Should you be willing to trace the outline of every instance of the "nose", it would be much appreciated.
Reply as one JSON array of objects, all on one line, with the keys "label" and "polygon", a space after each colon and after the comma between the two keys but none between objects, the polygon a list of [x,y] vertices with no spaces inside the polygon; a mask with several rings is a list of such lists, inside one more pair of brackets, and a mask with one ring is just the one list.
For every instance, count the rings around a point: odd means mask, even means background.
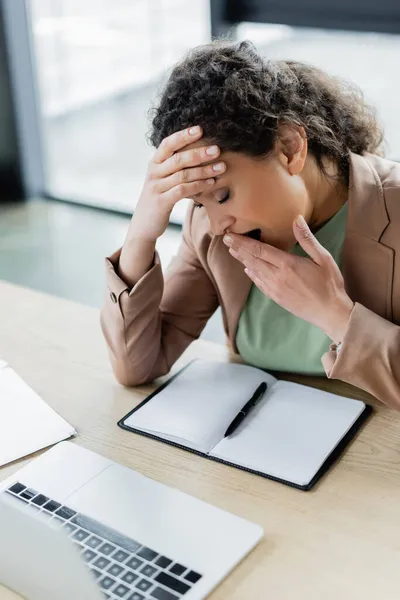
[{"label": "nose", "polygon": [[231,227],[232,227],[235,222],[235,218],[228,215],[220,214],[219,211],[208,211],[208,215],[212,231],[216,235],[223,235]]}]

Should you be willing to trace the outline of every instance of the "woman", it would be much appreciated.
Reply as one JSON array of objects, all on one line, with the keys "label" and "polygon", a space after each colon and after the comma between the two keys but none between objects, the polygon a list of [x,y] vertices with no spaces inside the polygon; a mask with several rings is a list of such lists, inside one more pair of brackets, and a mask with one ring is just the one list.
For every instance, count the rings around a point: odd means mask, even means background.
[{"label": "woman", "polygon": [[[248,363],[267,369],[322,375],[346,381],[366,390],[393,408],[400,408],[400,253],[400,166],[379,156],[382,136],[373,114],[358,91],[308,65],[292,61],[266,61],[259,56],[251,43],[215,42],[195,49],[173,69],[153,116],[151,141],[157,149],[149,166],[144,186],[122,250],[107,259],[107,292],[101,320],[116,377],[123,385],[137,385],[165,374],[188,345],[197,338],[216,308],[221,304],[225,329],[233,349]],[[194,200],[184,224],[182,245],[164,280],[154,244],[166,229],[173,205],[185,196]]]}]

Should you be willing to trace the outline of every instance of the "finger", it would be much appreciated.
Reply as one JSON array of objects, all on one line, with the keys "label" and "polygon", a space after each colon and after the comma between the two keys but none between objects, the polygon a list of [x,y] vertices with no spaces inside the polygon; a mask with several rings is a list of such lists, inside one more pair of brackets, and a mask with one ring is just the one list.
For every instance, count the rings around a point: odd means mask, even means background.
[{"label": "finger", "polygon": [[166,202],[173,206],[177,202],[183,198],[189,197],[207,190],[211,189],[215,182],[215,179],[209,179],[202,181],[197,181],[184,184],[180,184],[165,192],[160,196],[161,200]]},{"label": "finger", "polygon": [[249,270],[262,280],[271,280],[276,274],[278,270],[276,266],[255,257],[249,254],[241,261],[244,265]]},{"label": "finger", "polygon": [[222,174],[226,169],[225,163],[219,162],[205,167],[200,167],[185,169],[183,169],[165,178],[160,179],[157,185],[160,193],[164,192],[178,185],[196,181],[199,180],[204,180],[215,177]]},{"label": "finger", "polygon": [[303,216],[299,215],[295,221],[293,227],[294,234],[297,240],[300,245],[315,263],[319,264],[319,265],[332,255],[324,248],[313,234],[310,229]]},{"label": "finger", "polygon": [[286,252],[263,242],[260,242],[244,236],[230,233],[228,236],[224,236],[224,243],[236,252],[239,256],[244,257],[247,255],[251,255],[256,258],[259,258],[278,267],[280,267],[289,260],[290,255]]},{"label": "finger", "polygon": [[267,278],[269,279],[276,275],[278,268],[274,265],[256,257],[249,253],[244,253],[240,254],[231,248],[230,247],[229,251],[232,256],[238,260],[248,269],[259,276],[263,278]]},{"label": "finger", "polygon": [[219,147],[214,145],[207,147],[205,146],[175,153],[160,165],[157,166],[154,172],[157,177],[165,177],[182,170],[188,168],[202,165],[202,163],[208,163],[216,159],[220,153]]},{"label": "finger", "polygon": [[246,274],[253,282],[263,293],[265,295],[271,298],[272,298],[272,293],[271,295],[270,289],[267,283],[263,280],[259,278],[258,274],[254,272],[251,269],[247,268],[244,271]]},{"label": "finger", "polygon": [[152,161],[158,164],[163,162],[174,154],[174,153],[188,145],[200,139],[203,133],[201,128],[197,126],[179,131],[163,139],[160,145],[154,155]]}]

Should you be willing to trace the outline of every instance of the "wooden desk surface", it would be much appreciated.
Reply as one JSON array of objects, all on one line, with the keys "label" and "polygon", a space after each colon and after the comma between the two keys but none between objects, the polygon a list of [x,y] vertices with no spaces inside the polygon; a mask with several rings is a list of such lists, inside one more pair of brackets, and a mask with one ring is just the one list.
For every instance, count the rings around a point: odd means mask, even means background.
[{"label": "wooden desk surface", "polygon": [[[375,405],[376,412],[341,459],[311,492],[303,492],[220,464],[118,428],[116,423],[153,388],[124,389],[113,379],[99,325],[99,314],[97,310],[0,282],[0,355],[58,412],[79,430],[75,442],[153,478],[262,525],[266,536],[255,549],[210,596],[213,600],[303,599],[328,600],[394,600],[399,598],[400,572],[400,415],[375,402],[367,394],[345,384],[320,378],[290,378],[346,395],[366,399]],[[179,366],[195,356],[225,361],[230,359],[227,350],[221,346],[199,341],[193,344],[179,362]],[[30,459],[25,459],[0,469],[0,481],[20,468]],[[16,595],[0,587],[0,600],[17,599]]]}]

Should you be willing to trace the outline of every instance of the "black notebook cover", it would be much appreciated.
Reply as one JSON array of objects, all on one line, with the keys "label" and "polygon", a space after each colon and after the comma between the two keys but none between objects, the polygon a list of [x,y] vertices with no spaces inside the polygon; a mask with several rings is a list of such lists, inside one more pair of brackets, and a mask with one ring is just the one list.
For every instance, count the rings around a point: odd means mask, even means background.
[{"label": "black notebook cover", "polygon": [[219,462],[228,466],[240,469],[248,472],[295,488],[304,491],[309,491],[337,460],[373,411],[372,406],[366,404],[364,409],[352,426],[334,449],[308,484],[302,485],[273,476],[266,473],[248,468],[241,465],[212,456],[197,450],[164,438],[160,436],[131,427],[125,424],[125,420],[142,407],[159,393],[193,363],[190,362],[158,388],[118,422],[118,426],[124,429],[159,441],[185,450],[214,461]]}]

